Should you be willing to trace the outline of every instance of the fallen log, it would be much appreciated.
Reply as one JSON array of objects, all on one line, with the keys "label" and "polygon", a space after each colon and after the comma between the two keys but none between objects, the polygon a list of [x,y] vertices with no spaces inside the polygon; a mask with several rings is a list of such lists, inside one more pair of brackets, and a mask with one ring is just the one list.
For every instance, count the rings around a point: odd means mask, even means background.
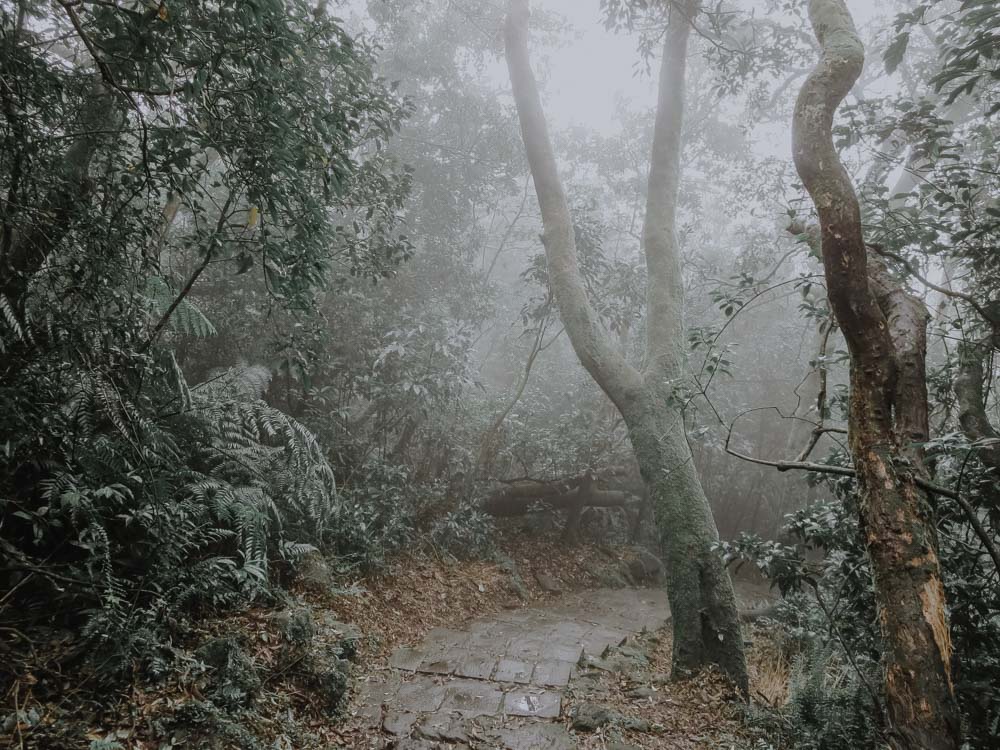
[{"label": "fallen log", "polygon": [[483,511],[495,516],[513,516],[526,514],[533,506],[541,503],[552,509],[567,510],[581,509],[585,507],[629,507],[639,501],[628,492],[617,490],[605,490],[583,486],[567,487],[564,483],[556,485],[546,485],[516,486],[505,489],[487,498],[483,503]]}]

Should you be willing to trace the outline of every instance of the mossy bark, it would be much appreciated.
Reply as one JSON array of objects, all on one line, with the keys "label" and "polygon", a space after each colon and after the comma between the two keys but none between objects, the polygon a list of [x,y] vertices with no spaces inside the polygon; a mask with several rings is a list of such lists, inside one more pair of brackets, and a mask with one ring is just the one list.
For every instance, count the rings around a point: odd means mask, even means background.
[{"label": "mossy bark", "polygon": [[667,588],[673,626],[673,665],[676,676],[684,676],[708,664],[717,664],[745,694],[749,686],[736,600],[731,580],[720,556],[714,548],[719,539],[716,523],[693,462],[680,412],[648,390],[624,414],[634,452],[651,499],[664,555]]}]

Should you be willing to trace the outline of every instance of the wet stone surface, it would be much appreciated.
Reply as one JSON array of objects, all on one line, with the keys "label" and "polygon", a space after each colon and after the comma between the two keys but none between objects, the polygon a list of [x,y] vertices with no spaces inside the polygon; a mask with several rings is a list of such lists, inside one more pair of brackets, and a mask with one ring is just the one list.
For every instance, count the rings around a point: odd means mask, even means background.
[{"label": "wet stone surface", "polygon": [[397,650],[389,660],[389,669],[359,686],[360,698],[357,715],[388,741],[386,746],[418,748],[451,747],[492,748],[550,748],[560,750],[577,746],[573,736],[557,720],[565,709],[563,691],[576,672],[582,655],[598,659],[603,651],[632,635],[661,628],[668,614],[666,593],[661,589],[607,589],[565,595],[550,606],[512,610],[470,624],[463,630],[435,628],[420,642]]}]

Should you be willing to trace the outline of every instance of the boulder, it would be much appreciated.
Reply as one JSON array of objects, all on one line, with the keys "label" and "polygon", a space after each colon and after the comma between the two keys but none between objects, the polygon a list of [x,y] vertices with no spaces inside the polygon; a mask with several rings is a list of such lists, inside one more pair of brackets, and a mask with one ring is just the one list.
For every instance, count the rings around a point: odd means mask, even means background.
[{"label": "boulder", "polygon": [[618,717],[617,713],[605,706],[593,703],[583,703],[574,708],[572,715],[572,728],[579,731],[592,732],[611,723]]},{"label": "boulder", "polygon": [[329,594],[335,586],[335,580],[324,557],[317,549],[303,554],[296,563],[297,579],[306,590],[316,594]]},{"label": "boulder", "polygon": [[561,593],[562,587],[560,583],[553,576],[541,571],[535,571],[535,578],[539,586],[544,592],[556,594]]},{"label": "boulder", "polygon": [[660,559],[643,547],[636,546],[632,548],[635,557],[628,562],[628,571],[632,579],[638,583],[651,584],[661,584],[664,580],[665,571],[663,563]]}]

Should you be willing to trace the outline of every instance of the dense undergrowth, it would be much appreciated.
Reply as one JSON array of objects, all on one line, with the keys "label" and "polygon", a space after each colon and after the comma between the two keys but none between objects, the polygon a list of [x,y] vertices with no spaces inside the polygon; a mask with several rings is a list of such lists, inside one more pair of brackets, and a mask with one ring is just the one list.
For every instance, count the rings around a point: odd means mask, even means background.
[{"label": "dense undergrowth", "polygon": [[[857,500],[852,480],[835,483],[836,498],[789,515],[785,523],[784,542],[766,541],[748,534],[721,546],[730,559],[754,564],[785,595],[774,616],[776,630],[772,635],[792,661],[787,704],[776,709],[765,706],[749,717],[770,738],[759,746],[816,750],[880,747],[890,734],[879,689],[882,650],[871,575],[853,506]],[[937,501],[939,544],[951,619],[951,635],[955,649],[952,675],[961,711],[967,748],[990,748],[1000,741],[1000,589],[996,584],[998,572],[981,539],[971,532],[967,515],[956,501],[940,496]],[[946,481],[963,471],[976,504],[991,505],[980,493],[993,493],[993,474],[969,460],[968,450],[953,441],[940,441],[935,457],[939,477]],[[1000,521],[994,513],[988,522]]]}]

